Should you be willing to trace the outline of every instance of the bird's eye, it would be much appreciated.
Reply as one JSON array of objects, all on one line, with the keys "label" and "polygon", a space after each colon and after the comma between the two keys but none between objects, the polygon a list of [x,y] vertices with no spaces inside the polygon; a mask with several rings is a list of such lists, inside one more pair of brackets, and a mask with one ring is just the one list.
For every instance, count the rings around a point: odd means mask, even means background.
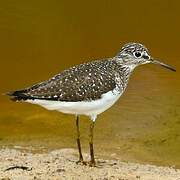
[{"label": "bird's eye", "polygon": [[135,57],[140,58],[142,56],[141,52],[136,52],[134,53]]}]

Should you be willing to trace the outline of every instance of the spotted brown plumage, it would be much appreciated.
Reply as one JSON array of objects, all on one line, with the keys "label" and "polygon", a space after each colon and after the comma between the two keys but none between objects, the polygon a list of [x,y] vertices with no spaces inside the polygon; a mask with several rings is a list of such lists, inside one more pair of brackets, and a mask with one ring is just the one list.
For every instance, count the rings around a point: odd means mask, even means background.
[{"label": "spotted brown plumage", "polygon": [[77,101],[86,101],[100,99],[102,94],[111,91],[117,87],[119,87],[120,92],[124,88],[125,84],[125,78],[123,79],[121,74],[124,74],[124,71],[127,71],[127,68],[123,68],[122,65],[112,58],[103,60],[95,61],[78,65],[63,71],[59,74],[48,80],[35,85],[29,88],[23,90],[12,92],[11,94],[15,100],[41,99],[48,100],[68,101],[72,102]]}]

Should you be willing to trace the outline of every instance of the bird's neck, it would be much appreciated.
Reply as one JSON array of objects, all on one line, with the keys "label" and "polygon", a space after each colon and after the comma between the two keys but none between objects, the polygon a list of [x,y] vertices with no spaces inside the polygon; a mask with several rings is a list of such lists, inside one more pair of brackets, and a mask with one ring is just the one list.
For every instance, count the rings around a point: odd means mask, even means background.
[{"label": "bird's neck", "polygon": [[131,65],[119,64],[118,67],[119,65],[118,69],[119,73],[120,81],[119,83],[121,84],[121,89],[124,91],[126,88],[127,87],[130,76],[137,65]]}]

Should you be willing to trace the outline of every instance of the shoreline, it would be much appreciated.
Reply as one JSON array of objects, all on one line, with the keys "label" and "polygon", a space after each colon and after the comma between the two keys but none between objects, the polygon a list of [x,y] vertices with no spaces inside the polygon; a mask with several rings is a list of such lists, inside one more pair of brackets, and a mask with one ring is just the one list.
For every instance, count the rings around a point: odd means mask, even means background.
[{"label": "shoreline", "polygon": [[[135,180],[139,179],[144,180],[156,180],[154,179],[163,180],[174,180],[180,178],[180,170],[169,167],[164,167],[152,165],[145,165],[137,163],[127,162],[123,162],[119,160],[109,160],[97,159],[97,167],[92,167],[80,165],[75,164],[78,158],[76,149],[66,149],[54,150],[49,152],[39,153],[33,153],[20,150],[14,149],[5,148],[0,150],[0,180],[29,180],[42,179],[44,180],[49,179],[53,180],[64,179],[84,179],[91,180],[89,179],[97,180],[106,179]],[[89,157],[88,154],[83,154],[86,161]],[[27,167],[27,169],[23,169],[18,167]]]}]

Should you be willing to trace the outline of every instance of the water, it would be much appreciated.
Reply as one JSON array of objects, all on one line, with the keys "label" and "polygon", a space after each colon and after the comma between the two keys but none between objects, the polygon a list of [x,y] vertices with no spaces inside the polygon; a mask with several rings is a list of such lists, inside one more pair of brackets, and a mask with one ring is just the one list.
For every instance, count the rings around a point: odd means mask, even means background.
[{"label": "water", "polygon": [[[95,148],[97,156],[104,156],[107,158],[118,158],[132,161],[165,165],[174,165],[180,168],[180,77],[179,44],[180,40],[179,33],[180,29],[179,22],[180,14],[178,9],[180,1],[152,1],[144,3],[144,1],[127,1],[121,2],[117,0],[113,1],[93,1],[89,2],[77,1],[70,3],[66,1],[37,1],[33,0],[28,2],[20,0],[18,1],[9,0],[0,3],[0,60],[1,64],[0,79],[1,84],[0,89],[1,94],[7,91],[26,87],[40,81],[45,80],[60,71],[73,65],[99,58],[110,57],[116,54],[123,44],[130,41],[143,42],[150,50],[151,54],[176,67],[177,71],[176,73],[168,71],[156,65],[145,65],[137,68],[130,79],[129,85],[125,93],[117,103],[110,109],[98,117],[95,127]],[[75,121],[74,117],[70,115],[66,115],[56,112],[49,112],[40,107],[34,105],[23,103],[17,103],[11,102],[6,96],[0,96],[0,146],[15,146],[13,145],[31,146],[38,148],[43,147],[48,149],[52,149],[66,147],[76,147],[75,136]],[[88,138],[89,120],[85,117],[81,117],[81,129],[83,148],[84,151],[88,151]]]}]

